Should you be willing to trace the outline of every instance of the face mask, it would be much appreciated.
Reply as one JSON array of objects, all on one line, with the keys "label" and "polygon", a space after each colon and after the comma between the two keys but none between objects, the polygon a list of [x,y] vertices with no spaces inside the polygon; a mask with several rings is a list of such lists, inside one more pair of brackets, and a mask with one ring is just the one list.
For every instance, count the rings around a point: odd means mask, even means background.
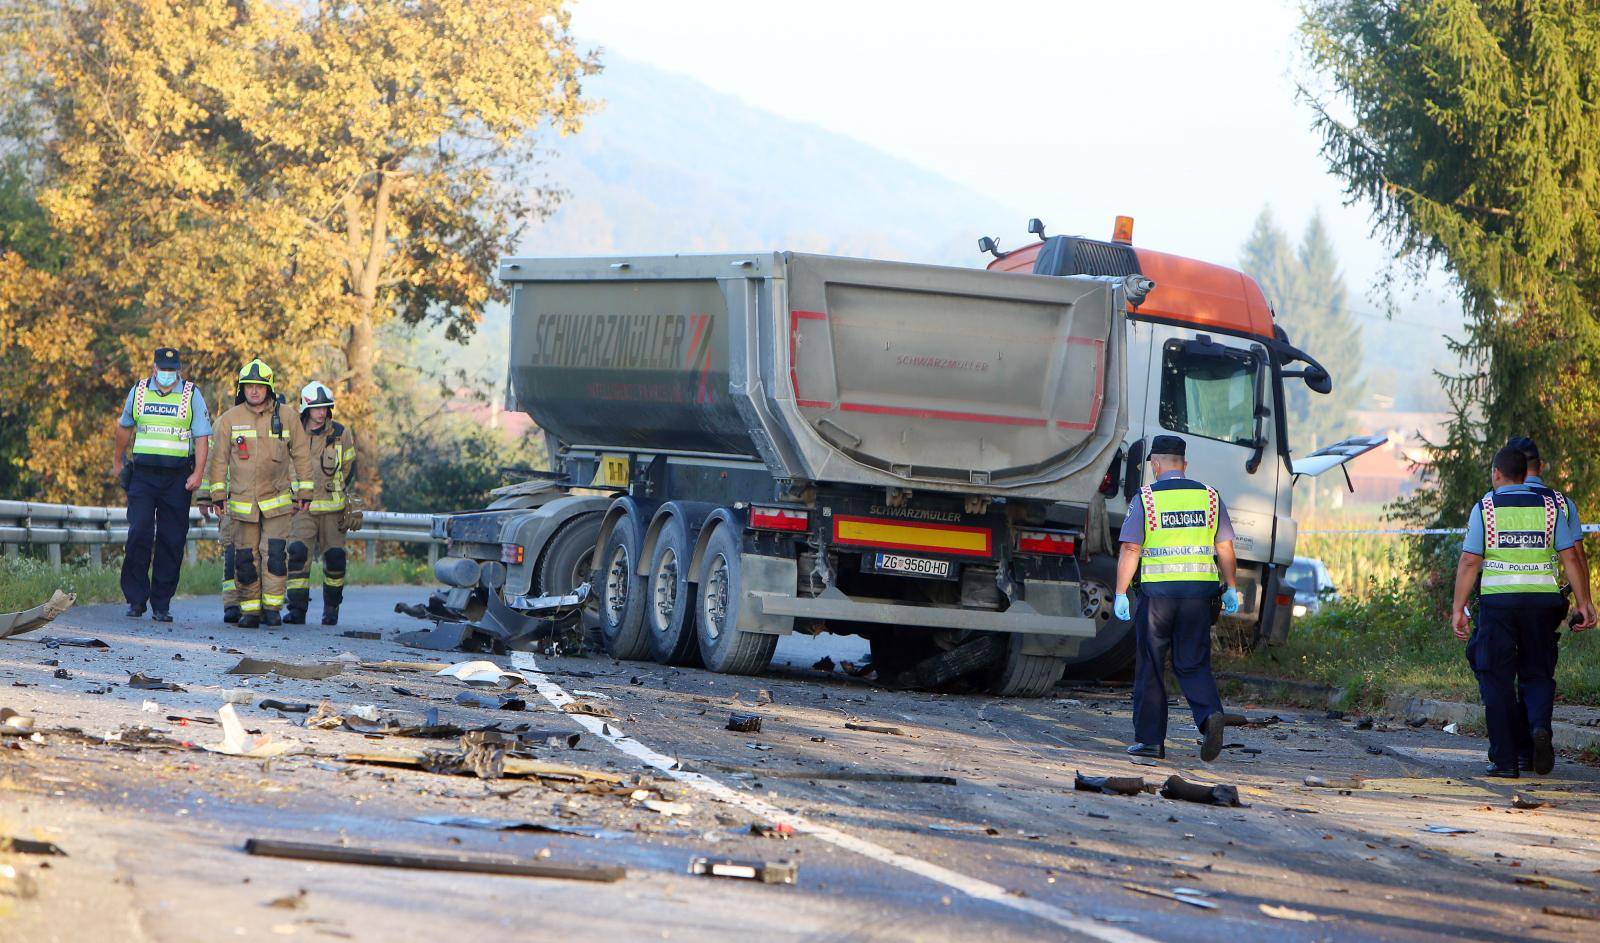
[{"label": "face mask", "polygon": [[169,370],[158,370],[154,373],[157,384],[163,387],[167,387],[171,386],[177,382],[178,376],[177,371]]}]

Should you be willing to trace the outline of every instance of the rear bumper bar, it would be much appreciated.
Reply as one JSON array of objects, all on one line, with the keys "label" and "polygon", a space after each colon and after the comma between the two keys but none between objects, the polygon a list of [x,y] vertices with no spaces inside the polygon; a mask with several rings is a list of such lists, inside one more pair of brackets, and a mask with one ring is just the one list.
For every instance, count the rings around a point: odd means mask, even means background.
[{"label": "rear bumper bar", "polygon": [[958,629],[1046,635],[1074,638],[1093,638],[1098,624],[1090,618],[1042,614],[1024,603],[1015,603],[1005,612],[919,605],[876,599],[851,598],[834,588],[816,597],[798,597],[757,591],[748,593],[748,601],[764,616],[891,624],[939,629]]}]

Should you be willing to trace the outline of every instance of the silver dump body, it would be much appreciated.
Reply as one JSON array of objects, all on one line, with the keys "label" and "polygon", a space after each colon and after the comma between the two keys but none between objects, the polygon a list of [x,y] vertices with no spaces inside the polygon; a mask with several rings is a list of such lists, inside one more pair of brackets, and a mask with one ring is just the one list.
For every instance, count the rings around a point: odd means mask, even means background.
[{"label": "silver dump body", "polygon": [[511,377],[513,404],[568,446],[708,453],[762,461],[775,478],[1086,503],[1099,486],[1127,426],[1122,287],[1118,279],[1046,277],[782,252],[750,254],[504,260],[499,275],[513,290]]}]

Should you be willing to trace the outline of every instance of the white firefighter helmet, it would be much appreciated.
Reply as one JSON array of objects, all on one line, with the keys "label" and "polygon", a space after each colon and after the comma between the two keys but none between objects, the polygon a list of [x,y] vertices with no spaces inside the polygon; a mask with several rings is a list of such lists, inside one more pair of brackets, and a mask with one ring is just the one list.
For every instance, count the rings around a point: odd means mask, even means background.
[{"label": "white firefighter helmet", "polygon": [[302,388],[300,395],[300,402],[299,411],[302,416],[312,407],[321,406],[332,408],[335,402],[332,392],[328,387],[319,381],[313,380]]}]

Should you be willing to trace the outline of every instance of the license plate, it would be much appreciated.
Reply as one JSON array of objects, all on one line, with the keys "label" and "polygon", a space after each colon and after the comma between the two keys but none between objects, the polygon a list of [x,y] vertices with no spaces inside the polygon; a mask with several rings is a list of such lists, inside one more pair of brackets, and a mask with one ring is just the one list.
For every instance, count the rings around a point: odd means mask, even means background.
[{"label": "license plate", "polygon": [[877,553],[874,566],[878,571],[930,578],[949,579],[952,574],[952,565],[950,561],[939,560],[883,553]]}]

